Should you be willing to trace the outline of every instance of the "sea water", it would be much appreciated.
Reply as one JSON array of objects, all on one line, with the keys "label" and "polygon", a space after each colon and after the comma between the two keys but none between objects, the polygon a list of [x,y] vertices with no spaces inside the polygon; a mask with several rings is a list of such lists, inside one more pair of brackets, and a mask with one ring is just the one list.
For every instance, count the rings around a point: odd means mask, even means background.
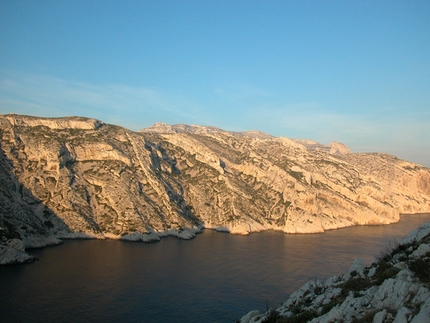
[{"label": "sea water", "polygon": [[344,273],[356,258],[361,258],[367,266],[382,252],[400,241],[402,237],[423,223],[430,221],[430,215],[403,215],[399,223],[385,226],[360,226],[330,231],[320,234],[303,234],[293,235],[270,231],[243,236],[233,235],[206,230],[190,242],[171,237],[152,244],[106,240],[69,240],[60,246],[29,251],[40,260],[32,264],[0,267],[0,322],[234,322],[249,311],[255,309],[264,311],[269,307],[277,307],[294,291],[310,279],[323,279]]}]

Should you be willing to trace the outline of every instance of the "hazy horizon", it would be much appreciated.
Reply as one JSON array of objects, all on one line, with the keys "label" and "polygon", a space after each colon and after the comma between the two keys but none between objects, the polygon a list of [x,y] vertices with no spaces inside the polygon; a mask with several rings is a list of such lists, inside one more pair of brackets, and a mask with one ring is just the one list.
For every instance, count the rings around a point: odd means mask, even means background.
[{"label": "hazy horizon", "polygon": [[420,1],[184,1],[99,1],[2,0],[0,4],[0,114],[14,113],[46,117],[56,117],[74,115],[94,118],[136,131],[158,122],[170,124],[193,124],[216,127],[229,131],[259,130],[275,136],[311,140],[324,144],[334,141],[342,142],[355,152],[383,152],[395,155],[403,159],[430,167],[430,41],[430,2]]}]

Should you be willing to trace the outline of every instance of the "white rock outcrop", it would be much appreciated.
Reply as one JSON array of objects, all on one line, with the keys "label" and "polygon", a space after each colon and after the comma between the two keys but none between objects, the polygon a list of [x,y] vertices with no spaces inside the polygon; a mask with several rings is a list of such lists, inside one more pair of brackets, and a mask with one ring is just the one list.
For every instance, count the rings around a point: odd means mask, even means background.
[{"label": "white rock outcrop", "polygon": [[23,116],[11,114],[6,116],[8,120],[13,126],[26,127],[44,126],[53,129],[73,129],[92,130],[96,129],[100,127],[104,124],[102,121],[94,119],[78,117],[49,118],[44,118],[28,116]]},{"label": "white rock outcrop", "polygon": [[416,230],[412,232],[392,251],[382,256],[369,267],[364,268],[361,260],[356,260],[351,267],[344,275],[332,277],[325,281],[313,280],[306,283],[289,297],[281,307],[262,313],[251,311],[242,317],[238,322],[242,323],[269,322],[286,322],[290,320],[296,322],[328,323],[333,322],[368,322],[379,323],[386,322],[405,323],[409,322],[418,323],[430,322],[430,252],[418,256],[417,250],[427,250],[425,246],[430,246],[430,223],[426,223]]},{"label": "white rock outcrop", "polygon": [[276,230],[288,233],[313,233],[355,225],[387,224],[397,222],[401,213],[430,213],[430,169],[384,154],[353,154],[342,144],[321,145],[312,141],[277,138],[255,131],[238,133],[226,131],[213,127],[159,124],[144,132],[135,132],[96,120],[79,117],[55,118],[43,118],[15,115],[0,116],[0,238],[4,241],[16,238],[26,242],[28,246],[43,245],[43,240],[69,238],[125,239],[141,241],[153,241],[158,236],[172,235],[182,239],[193,238],[201,226],[243,235],[268,230]]},{"label": "white rock outcrop", "polygon": [[16,264],[30,262],[34,261],[36,259],[32,256],[31,256],[25,252],[25,245],[23,241],[19,239],[11,239],[7,241],[0,245],[0,265],[12,264]]}]

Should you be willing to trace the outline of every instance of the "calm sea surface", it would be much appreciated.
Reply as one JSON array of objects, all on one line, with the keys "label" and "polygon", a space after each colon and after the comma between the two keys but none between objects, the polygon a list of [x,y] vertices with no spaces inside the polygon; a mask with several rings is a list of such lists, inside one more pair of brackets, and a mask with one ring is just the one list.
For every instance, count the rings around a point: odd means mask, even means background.
[{"label": "calm sea surface", "polygon": [[330,231],[322,234],[300,235],[291,235],[275,232],[263,232],[244,237],[206,230],[192,241],[185,241],[174,238],[165,238],[160,242],[152,244],[93,240],[67,241],[61,246],[30,251],[41,260],[34,264],[0,267],[0,322],[234,322],[250,310],[255,309],[265,310],[266,306],[278,306],[295,290],[308,280],[315,278],[324,279],[347,271],[355,258],[361,258],[368,266],[380,252],[423,223],[430,221],[430,214],[424,215],[404,215],[399,223],[387,226],[363,226]]}]

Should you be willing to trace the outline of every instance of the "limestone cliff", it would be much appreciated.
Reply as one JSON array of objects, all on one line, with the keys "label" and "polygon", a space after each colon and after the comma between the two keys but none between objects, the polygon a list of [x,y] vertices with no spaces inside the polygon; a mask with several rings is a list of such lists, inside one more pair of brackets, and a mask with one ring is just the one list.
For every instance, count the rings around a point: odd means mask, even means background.
[{"label": "limestone cliff", "polygon": [[240,319],[237,323],[290,322],[305,322],[318,323],[341,322],[368,322],[381,323],[385,322],[402,323],[406,322],[415,323],[421,323],[430,322],[430,223],[426,223],[405,237],[398,246],[381,254],[379,258],[370,266],[365,268],[361,260],[357,259],[344,275],[332,277],[324,281],[314,280],[308,282],[292,294],[284,304],[276,309],[271,309],[265,313],[260,314],[258,310],[251,311]]},{"label": "limestone cliff", "polygon": [[386,224],[398,221],[400,213],[430,212],[430,170],[385,154],[353,154],[343,145],[335,142],[326,146],[310,141],[298,141],[286,138],[278,138],[256,131],[241,133],[227,132],[214,127],[157,125],[141,132],[135,132],[96,120],[76,117],[60,118],[43,118],[14,115],[0,116],[1,159],[0,170],[0,234],[3,250],[20,250],[9,246],[14,238],[21,240],[27,248],[41,246],[45,243],[59,243],[58,238],[77,237],[110,238],[149,241],[159,240],[162,235],[173,235],[183,238],[191,238],[204,227],[244,234],[270,229],[280,230],[289,233],[308,233],[361,224]]},{"label": "limestone cliff", "polygon": [[264,139],[270,139],[274,137],[266,133],[259,131],[254,130],[242,132],[228,132],[213,126],[187,125],[184,124],[168,125],[164,123],[157,123],[148,128],[142,129],[138,132],[147,133],[180,133],[203,134],[213,134],[228,133],[237,136],[245,136],[253,138]]}]

